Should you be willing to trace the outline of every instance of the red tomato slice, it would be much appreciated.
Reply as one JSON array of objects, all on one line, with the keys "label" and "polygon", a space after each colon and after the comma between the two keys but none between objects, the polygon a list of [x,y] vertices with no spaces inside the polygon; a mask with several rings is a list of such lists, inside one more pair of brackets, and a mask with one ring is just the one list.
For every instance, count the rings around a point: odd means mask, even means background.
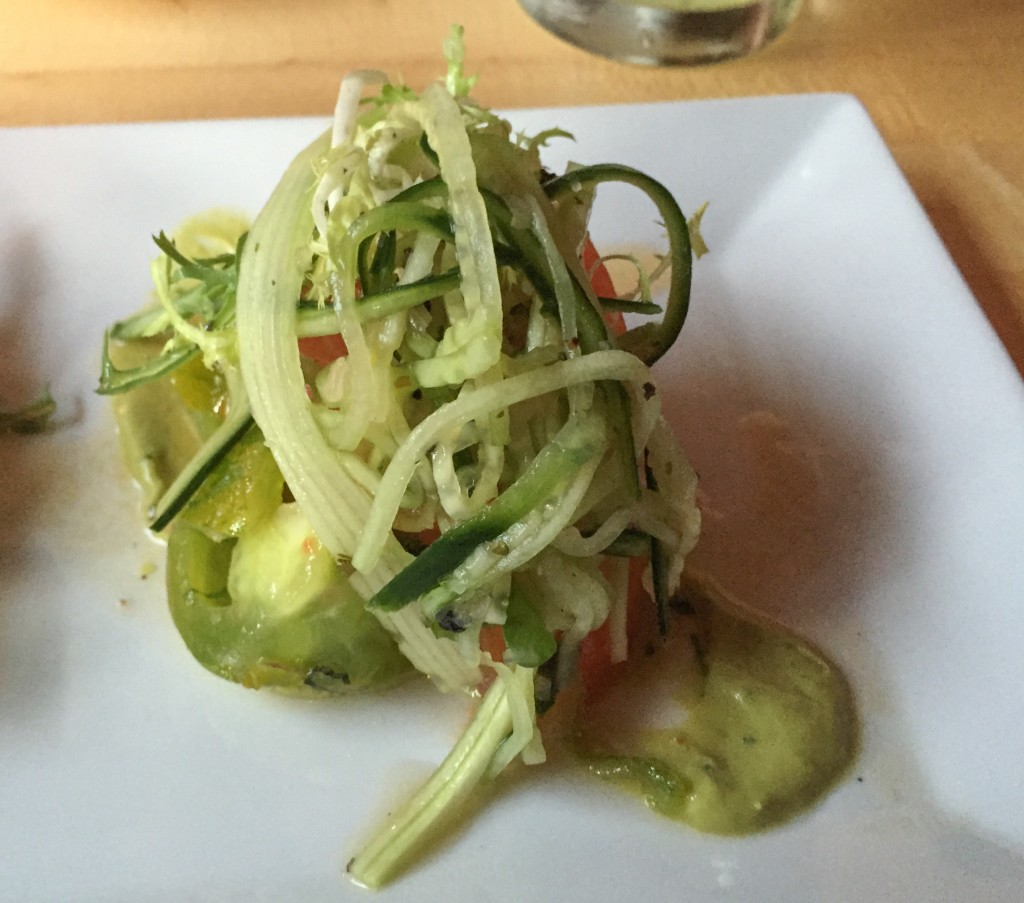
[{"label": "red tomato slice", "polygon": [[484,624],[481,629],[479,640],[481,650],[490,654],[493,660],[500,662],[503,658],[506,646],[504,639],[502,628],[500,625]]},{"label": "red tomato slice", "polygon": [[342,337],[336,333],[327,336],[300,338],[298,342],[300,354],[312,360],[318,364],[324,366],[347,354],[347,348]]}]

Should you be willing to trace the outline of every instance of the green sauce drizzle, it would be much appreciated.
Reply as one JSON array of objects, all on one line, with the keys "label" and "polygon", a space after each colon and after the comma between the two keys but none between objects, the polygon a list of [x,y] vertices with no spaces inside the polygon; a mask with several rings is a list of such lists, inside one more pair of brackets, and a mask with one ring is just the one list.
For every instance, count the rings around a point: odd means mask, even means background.
[{"label": "green sauce drizzle", "polygon": [[669,642],[644,660],[632,662],[601,699],[583,704],[576,741],[590,772],[639,793],[653,810],[703,831],[721,834],[747,834],[793,818],[823,796],[847,770],[858,750],[859,730],[851,689],[840,671],[820,653],[788,630],[743,610],[707,587],[687,586]]}]

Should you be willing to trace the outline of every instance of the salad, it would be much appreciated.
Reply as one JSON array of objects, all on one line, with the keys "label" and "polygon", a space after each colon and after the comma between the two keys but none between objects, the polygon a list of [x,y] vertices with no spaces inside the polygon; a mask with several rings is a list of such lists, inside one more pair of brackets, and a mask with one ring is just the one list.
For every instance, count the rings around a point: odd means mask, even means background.
[{"label": "salad", "polygon": [[[576,683],[581,659],[623,662],[632,654],[629,626],[641,606],[664,637],[685,561],[699,534],[696,479],[662,415],[650,367],[675,341],[686,315],[699,216],[687,219],[667,190],[644,173],[616,164],[577,165],[558,175],[545,170],[540,155],[547,142],[569,138],[560,129],[525,136],[471,99],[459,28],[446,42],[447,76],[419,93],[366,70],[345,76],[331,127],[297,155],[255,220],[214,210],[156,238],[155,302],[107,330],[99,390],[114,397],[125,452],[147,496],[151,530],[167,537],[167,592],[174,623],[193,656],[210,671],[243,685],[314,695],[386,688],[418,672],[442,690],[474,699],[473,719],[435,774],[349,863],[351,878],[379,887],[404,869],[478,787],[517,761],[534,766],[547,756],[537,719]],[[667,252],[651,272],[634,259],[636,290],[619,296],[588,234],[588,219],[600,185],[614,180],[647,197],[666,229]],[[662,305],[652,301],[651,283],[668,281]]]}]

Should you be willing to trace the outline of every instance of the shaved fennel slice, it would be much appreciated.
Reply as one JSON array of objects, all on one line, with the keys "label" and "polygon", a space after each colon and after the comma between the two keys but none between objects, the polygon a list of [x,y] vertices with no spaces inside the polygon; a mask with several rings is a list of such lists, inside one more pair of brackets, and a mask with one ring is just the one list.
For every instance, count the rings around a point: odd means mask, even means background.
[{"label": "shaved fennel slice", "polygon": [[[355,128],[363,91],[368,85],[384,83],[387,79],[385,73],[375,70],[355,70],[344,77],[340,86],[335,108],[330,139],[330,148],[338,147],[349,140]],[[333,179],[325,178],[320,180],[313,194],[310,208],[320,235],[326,235],[327,227],[327,210],[332,207],[342,192],[340,185]]]},{"label": "shaved fennel slice", "polygon": [[338,273],[332,271],[329,276],[334,308],[337,318],[339,331],[347,349],[347,355],[335,362],[333,366],[345,368],[344,415],[335,431],[334,443],[339,449],[354,450],[363,439],[373,414],[380,409],[374,404],[377,400],[376,382],[377,378],[370,349],[367,342],[355,308],[355,297],[342,289],[342,281]]},{"label": "shaved fennel slice", "polygon": [[[356,546],[359,528],[371,509],[369,496],[351,477],[336,451],[328,445],[313,415],[300,364],[295,323],[295,299],[299,298],[304,272],[302,264],[313,227],[307,199],[313,187],[313,162],[326,150],[328,137],[325,133],[296,157],[254,224],[240,269],[237,306],[237,334],[242,373],[254,416],[292,492],[322,543],[336,556],[349,557]],[[417,669],[430,676],[444,689],[471,689],[480,681],[478,662],[465,659],[454,642],[433,635],[422,612],[412,610],[379,618],[396,637],[402,650]],[[354,589],[368,599],[412,560],[389,533],[374,573],[352,581]]]},{"label": "shaved fennel slice", "polygon": [[326,150],[327,136],[323,135],[296,157],[253,225],[240,269],[237,306],[237,332],[241,368],[254,416],[292,492],[322,542],[335,556],[350,556],[357,542],[357,527],[370,504],[367,494],[353,484],[333,449],[325,441],[311,409],[300,364],[295,323],[295,302],[300,295],[305,268],[302,264],[314,224],[306,201],[314,181],[312,163]]},{"label": "shaved fennel slice", "polygon": [[525,765],[540,764],[546,761],[546,753],[537,726],[534,687],[535,672],[529,668],[488,660],[487,665],[495,671],[496,679],[505,684],[512,728],[509,736],[495,752],[489,767],[489,777],[495,777],[517,757],[521,755]]},{"label": "shaved fennel slice", "polygon": [[450,825],[477,787],[499,767],[506,764],[502,751],[504,744],[512,742],[517,752],[526,748],[535,736],[532,725],[534,670],[516,667],[510,669],[489,688],[469,725],[444,761],[418,792],[392,815],[348,865],[346,870],[352,879],[368,888],[379,888],[409,866],[432,829]]},{"label": "shaved fennel slice", "polygon": [[486,371],[499,360],[502,336],[502,298],[486,206],[477,184],[476,168],[460,105],[440,84],[427,88],[418,102],[408,104],[405,111],[419,121],[430,144],[437,156],[441,175],[448,188],[450,214],[454,230],[456,252],[461,273],[460,286],[466,309],[466,318],[451,324],[446,331],[433,358],[415,362],[414,371],[420,385],[431,386],[461,383]]},{"label": "shaved fennel slice", "polygon": [[348,72],[342,80],[337,98],[332,125],[331,146],[335,147],[350,140],[355,127],[363,91],[366,86],[372,84],[382,84],[387,82],[387,75],[382,70],[362,69]]}]

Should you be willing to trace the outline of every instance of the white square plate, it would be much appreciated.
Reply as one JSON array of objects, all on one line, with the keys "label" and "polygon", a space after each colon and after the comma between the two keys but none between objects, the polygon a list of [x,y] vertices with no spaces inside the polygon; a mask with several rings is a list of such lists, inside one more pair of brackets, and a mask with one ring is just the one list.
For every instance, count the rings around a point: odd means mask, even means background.
[{"label": "white square plate", "polygon": [[[699,836],[576,772],[537,769],[508,789],[435,857],[383,894],[388,901],[601,900],[864,901],[1019,900],[1024,882],[1024,554],[1024,387],[861,107],[850,97],[829,95],[512,113],[514,124],[531,132],[559,124],[578,139],[553,145],[548,161],[632,163],[667,183],[688,211],[710,200],[704,231],[713,251],[697,265],[692,313],[677,349],[658,368],[674,425],[702,478],[707,528],[695,561],[743,599],[812,637],[842,665],[854,685],[863,714],[864,748],[854,772],[819,808],[779,829],[743,840]],[[256,212],[290,159],[325,124],[317,119],[10,130],[0,132],[0,330],[4,403],[23,401],[48,382],[60,405],[60,428],[46,436],[0,439],[0,899],[15,901],[340,901],[367,897],[342,877],[343,864],[378,817],[441,760],[464,718],[465,704],[422,688],[379,698],[316,704],[249,692],[212,677],[192,662],[171,625],[162,597],[162,550],[143,536],[134,492],[120,470],[107,402],[93,395],[102,329],[148,296],[149,236],[206,207],[225,206]],[[651,209],[613,191],[599,199],[594,227],[602,247],[647,247],[659,237]]]}]

